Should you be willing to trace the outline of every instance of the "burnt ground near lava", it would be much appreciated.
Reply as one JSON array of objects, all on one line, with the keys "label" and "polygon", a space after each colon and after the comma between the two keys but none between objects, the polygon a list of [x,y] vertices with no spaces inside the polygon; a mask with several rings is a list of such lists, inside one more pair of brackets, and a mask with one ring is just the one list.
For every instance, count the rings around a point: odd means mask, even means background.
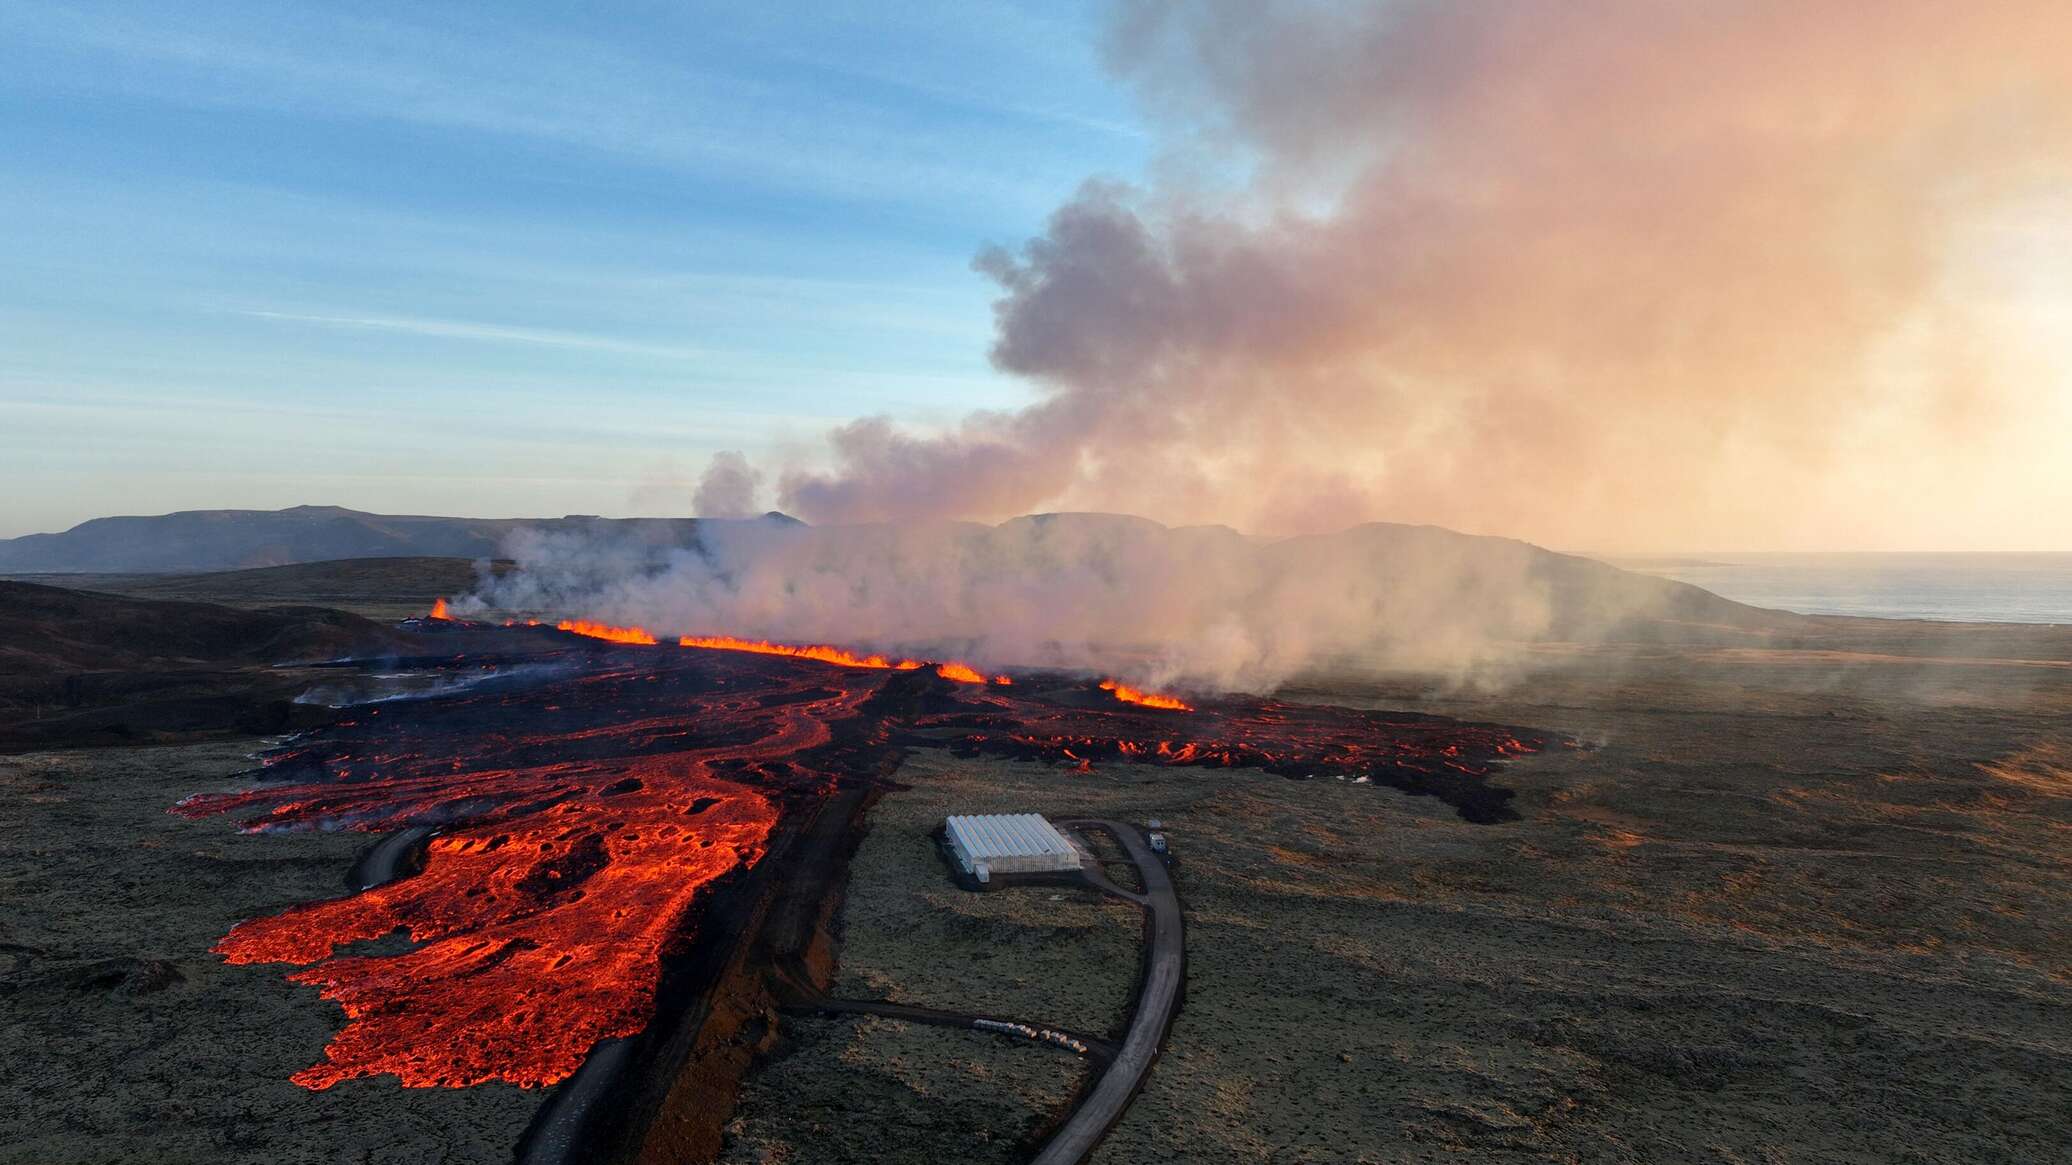
[{"label": "burnt ground near lava", "polygon": [[[314,1093],[396,1082],[433,1090],[559,1085],[599,1043],[638,1037],[629,1076],[604,1092],[604,1113],[580,1121],[580,1154],[663,1160],[715,1152],[734,1081],[779,999],[823,985],[830,965],[824,931],[859,813],[909,747],[1049,760],[1077,770],[1111,762],[1154,767],[1265,767],[1292,775],[1335,774],[1395,783],[1478,821],[1506,818],[1505,791],[1487,781],[1496,764],[1548,744],[1526,730],[1402,715],[1225,699],[1186,713],[1128,705],[1079,677],[1029,676],[1012,685],[955,683],[928,669],[851,668],[780,657],[668,647],[610,647],[565,635],[556,649],[519,655],[494,631],[481,640],[501,650],[469,654],[470,631],[442,626],[425,656],[390,656],[363,668],[402,697],[351,704],[332,722],[267,753],[255,784],[181,799],[178,815],[198,821],[229,815],[262,837],[436,827],[420,873],[341,897],[333,892],[239,921],[214,947],[231,964],[290,964],[290,980],[343,1007],[347,1022],[289,1078]],[[47,966],[52,948],[20,941],[9,995],[49,994],[74,981],[126,1000],[185,977],[165,958],[126,978]]]},{"label": "burnt ground near lava", "polygon": [[[1831,645],[1552,653],[1509,695],[1476,699],[1415,681],[1340,677],[1180,732],[1171,713],[1117,709],[1088,684],[958,687],[927,674],[859,673],[789,661],[654,649],[568,650],[569,672],[505,674],[485,688],[387,705],[298,743],[252,800],[190,803],[228,816],[165,814],[187,792],[240,787],[243,745],[115,749],[0,757],[4,1097],[0,1161],[507,1160],[543,1096],[502,1082],[406,1090],[382,1074],[311,1091],[288,1080],[323,1064],[464,1074],[482,1065],[464,1042],[387,1037],[460,1034],[487,1015],[527,1023],[529,1010],[427,985],[450,973],[506,990],[511,968],[606,957],[637,971],[645,931],[596,951],[543,923],[600,917],[583,904],[625,892],[689,930],[739,939],[727,957],[658,939],[648,1001],[684,1033],[646,1049],[631,1125],[599,1132],[618,1154],[658,1160],[691,1146],[743,1161],[1015,1160],[1079,1087],[1071,1057],[1005,1039],[881,1020],[777,1017],[786,974],[833,978],[837,993],[1119,1025],[1129,923],[1056,890],[969,896],[950,888],[924,837],[946,808],[1163,818],[1174,838],[1189,938],[1189,995],[1164,1057],[1095,1160],[2047,1160],[2068,1141],[2068,903],[2062,840],[2072,823],[2072,642],[2046,629],[1930,628],[1900,645],[1855,635],[1843,621]],[[1353,783],[1333,727],[1360,723],[1443,742],[1448,720],[1308,710],[1360,702],[1473,721],[1549,725],[1594,747],[1550,749],[1487,779],[1442,744],[1392,772],[1429,796]],[[229,819],[381,828],[432,819],[447,827],[427,871],[535,846],[528,861],[482,867],[481,892],[419,874],[384,894],[341,897],[343,872],[370,835],[299,829],[239,835]],[[585,841],[629,799],[722,815],[727,829],[686,874],[600,882],[620,851]],[[326,960],[317,938],[369,929],[398,911],[436,916],[444,929],[412,945],[376,938]],[[235,926],[260,950],[316,956],[299,986],[294,965],[231,965],[207,951]],[[642,1000],[578,985],[555,1002],[615,1031]],[[828,889],[865,821],[846,901],[777,893],[805,871]],[[351,1028],[311,987],[382,1003]],[[592,723],[554,692],[606,695],[621,714]],[[525,1069],[551,1075],[562,1040]],[[760,1049],[735,1110],[732,1079]],[[491,908],[448,911],[447,891]],[[1299,754],[1262,746],[1293,734]]]}]

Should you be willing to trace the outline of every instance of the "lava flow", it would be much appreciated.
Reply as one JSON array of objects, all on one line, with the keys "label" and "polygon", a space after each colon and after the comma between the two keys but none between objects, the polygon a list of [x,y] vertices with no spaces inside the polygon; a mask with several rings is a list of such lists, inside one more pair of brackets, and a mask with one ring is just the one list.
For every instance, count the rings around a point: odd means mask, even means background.
[{"label": "lava flow", "polygon": [[639,627],[622,627],[588,621],[564,619],[557,624],[557,629],[586,637],[624,645],[656,645],[659,640],[651,633]]},{"label": "lava flow", "polygon": [[1112,679],[1106,679],[1100,684],[1100,688],[1111,693],[1117,700],[1150,708],[1179,711],[1193,711],[1192,706],[1174,697],[1147,692]]},{"label": "lava flow", "polygon": [[[773,802],[754,792],[702,777],[695,766],[664,760],[629,765],[611,783],[587,785],[554,767],[473,774],[504,793],[526,790],[535,801],[502,805],[431,841],[423,873],[351,896],[241,923],[215,949],[233,963],[286,962],[310,967],[290,977],[341,1004],[349,1023],[330,1045],[326,1060],[293,1076],[295,1083],[319,1090],[353,1077],[392,1072],[407,1086],[463,1086],[494,1080],[537,1086],[567,1077],[599,1039],[638,1033],[651,1012],[661,953],[709,883],[759,859],[777,815]],[[435,778],[384,784],[383,802],[365,823],[412,821],[460,790]],[[398,955],[337,955],[343,945],[400,930],[418,945]],[[607,820],[590,800],[613,797]],[[306,802],[285,807],[291,813],[324,811]]]},{"label": "lava flow", "polygon": [[910,659],[894,660],[879,654],[861,655],[827,645],[792,645],[724,636],[682,636],[678,640],[679,647],[731,651],[792,657],[842,666],[872,669],[913,670],[927,666],[923,661]]},{"label": "lava flow", "polygon": [[[724,636],[681,636],[677,643],[686,648],[734,651],[790,657],[843,666],[871,669],[915,670],[928,666],[925,661],[906,658],[895,659],[881,654],[863,655],[827,645],[794,645]],[[955,683],[986,684],[989,678],[969,665],[954,660],[935,665],[936,674]],[[994,675],[989,682],[1003,686],[1012,685],[1012,680],[1007,675]]]},{"label": "lava flow", "polygon": [[[1500,761],[1545,747],[1548,741],[1523,730],[1419,716],[1234,698],[1186,705],[1115,702],[1124,692],[1053,672],[1020,676],[1012,685],[876,656],[832,659],[816,650],[645,651],[656,637],[634,628],[563,624],[587,638],[534,653],[545,666],[512,672],[511,684],[364,706],[268,755],[263,782],[239,792],[193,796],[176,808],[183,815],[244,814],[246,830],[437,828],[419,873],[372,889],[241,923],[216,948],[232,962],[300,964],[291,978],[343,1006],[347,1022],[318,1062],[294,1080],[319,1089],[350,1078],[393,1073],[407,1086],[463,1086],[496,1079],[533,1087],[565,1079],[599,1040],[638,1033],[650,1022],[665,962],[695,944],[704,913],[772,849],[796,811],[839,789],[881,780],[908,747],[935,747],[1089,767],[1113,762],[1260,769],[1289,776],[1355,775],[1444,801],[1472,821],[1504,820],[1510,793],[1486,781]],[[476,667],[465,645],[511,633],[466,623],[442,633],[439,670]],[[406,950],[352,948],[401,930],[412,942]]]}]

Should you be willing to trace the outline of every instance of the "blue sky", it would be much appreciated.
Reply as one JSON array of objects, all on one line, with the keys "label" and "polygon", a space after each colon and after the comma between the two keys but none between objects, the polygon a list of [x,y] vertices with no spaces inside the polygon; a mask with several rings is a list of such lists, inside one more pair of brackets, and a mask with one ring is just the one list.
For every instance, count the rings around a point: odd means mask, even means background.
[{"label": "blue sky", "polygon": [[968,265],[982,243],[1017,243],[1089,175],[1138,176],[1151,149],[1134,107],[1098,66],[1100,12],[1093,4],[966,2],[894,4],[0,4],[0,19],[0,434],[7,487],[0,536],[57,528],[100,514],[330,502],[374,510],[488,515],[682,513],[708,453],[727,447],[767,456],[810,450],[829,425],[879,411],[922,424],[1027,400],[1027,390],[986,365],[993,288]]}]

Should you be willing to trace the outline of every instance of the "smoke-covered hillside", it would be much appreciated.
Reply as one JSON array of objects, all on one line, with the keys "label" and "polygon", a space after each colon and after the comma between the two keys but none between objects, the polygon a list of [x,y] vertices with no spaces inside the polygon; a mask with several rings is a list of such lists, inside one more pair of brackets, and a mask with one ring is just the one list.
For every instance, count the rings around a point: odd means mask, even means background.
[{"label": "smoke-covered hillside", "polygon": [[756,520],[704,524],[692,546],[662,544],[617,527],[525,531],[506,544],[517,566],[461,607],[585,616],[669,634],[724,634],[936,653],[998,666],[1124,667],[1136,679],[1255,691],[1341,658],[1487,679],[1512,673],[1522,645],[1545,641],[1626,642],[1692,638],[1739,643],[1804,620],[1744,606],[1696,588],[1508,539],[1467,535],[1430,526],[1368,524],[1330,534],[1275,540],[1249,537],[1225,527],[1167,527],[1142,518],[1103,514],[1048,514],[993,524],[948,522],[814,527]]}]

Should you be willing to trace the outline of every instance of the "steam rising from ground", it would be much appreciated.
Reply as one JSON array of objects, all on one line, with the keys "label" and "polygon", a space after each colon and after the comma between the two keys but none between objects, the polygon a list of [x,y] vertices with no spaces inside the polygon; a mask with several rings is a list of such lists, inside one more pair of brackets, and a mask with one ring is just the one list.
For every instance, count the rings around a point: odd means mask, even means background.
[{"label": "steam rising from ground", "polygon": [[999,524],[936,523],[814,528],[780,520],[700,522],[697,547],[673,546],[602,524],[590,533],[525,531],[510,544],[521,569],[486,582],[480,601],[505,611],[576,614],[668,634],[719,634],[878,649],[966,660],[986,667],[1073,666],[1165,686],[1259,691],[1307,668],[1342,659],[1439,673],[1461,682],[1491,685],[1511,677],[1522,643],[1546,637],[1601,637],[1634,618],[1668,616],[1727,619],[1748,611],[1697,590],[1501,539],[1474,538],[1430,528],[1368,526],[1332,535],[1263,542],[1222,527],[1169,529],[1144,519],[1099,515],[1046,515]]},{"label": "steam rising from ground", "polygon": [[2005,0],[1960,11],[1936,0],[1809,4],[1779,0],[1276,3],[1122,4],[1110,59],[1169,130],[1170,162],[1152,189],[1092,182],[1020,250],[988,249],[976,265],[1001,285],[995,364],[1032,381],[1040,398],[1022,412],[974,414],[947,432],[917,433],[872,417],[834,431],[827,463],[781,476],[779,504],[815,523],[993,518],[1045,508],[1118,510],[1288,533],[1386,517],[1593,547],[2035,546],[2072,541],[2072,478],[2061,445],[2072,424],[2072,234],[2039,225],[2072,208],[2072,8],[2058,0]]}]

